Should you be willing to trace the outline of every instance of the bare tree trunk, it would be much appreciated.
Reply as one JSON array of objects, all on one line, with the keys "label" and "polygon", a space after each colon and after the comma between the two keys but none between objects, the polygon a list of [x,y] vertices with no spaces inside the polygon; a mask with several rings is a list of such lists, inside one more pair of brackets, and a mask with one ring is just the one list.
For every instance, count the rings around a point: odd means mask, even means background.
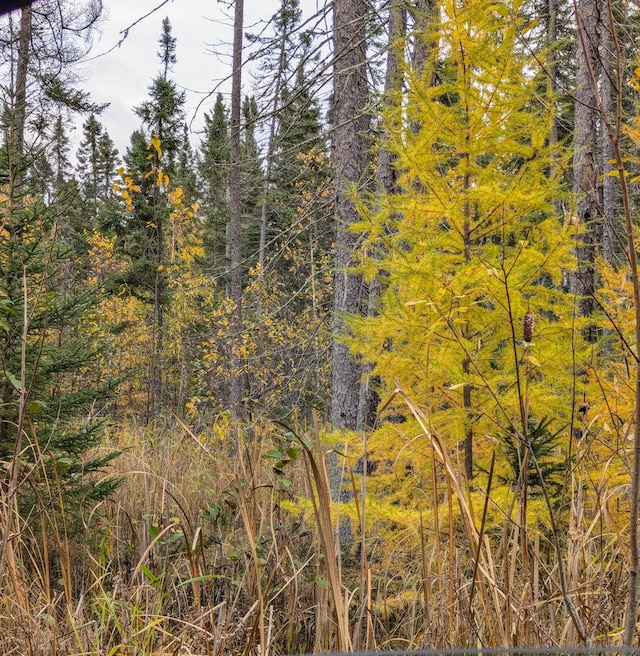
[{"label": "bare tree trunk", "polygon": [[335,211],[337,227],[335,250],[333,333],[337,336],[333,343],[332,364],[332,396],[331,417],[334,428],[356,430],[359,413],[361,367],[340,338],[348,333],[343,316],[346,312],[360,314],[366,311],[362,277],[348,271],[355,263],[354,253],[360,239],[348,229],[359,219],[350,195],[350,186],[362,184],[368,165],[368,146],[366,135],[369,128],[369,118],[365,112],[368,99],[368,88],[366,72],[366,35],[365,31],[366,7],[364,0],[334,0],[334,106],[333,157],[335,180]]},{"label": "bare tree trunk", "polygon": [[601,206],[598,192],[599,160],[597,147],[598,103],[596,86],[600,71],[599,58],[599,31],[601,27],[598,0],[574,0],[579,37],[578,44],[575,103],[574,151],[573,158],[573,192],[577,196],[576,217],[578,224],[585,229],[578,237],[576,248],[577,268],[571,279],[572,292],[577,295],[580,314],[589,315],[594,311],[594,267],[595,253],[598,240],[598,229],[601,218]]},{"label": "bare tree trunk", "polygon": [[[384,86],[385,102],[386,106],[393,106],[399,101],[391,94],[398,94],[401,90],[401,80],[399,55],[405,45],[401,41],[405,38],[406,24],[406,9],[401,0],[389,0],[389,24],[388,31],[389,37]],[[388,194],[394,192],[396,185],[397,173],[394,168],[395,157],[384,144],[388,139],[388,135],[383,135],[383,144],[379,150],[376,173],[377,177],[377,187],[379,192]]]},{"label": "bare tree trunk", "polygon": [[240,348],[242,337],[242,230],[241,191],[242,178],[241,165],[241,143],[240,139],[241,119],[241,81],[243,22],[243,0],[235,0],[232,85],[230,123],[230,160],[229,183],[230,215],[229,231],[230,251],[230,297],[234,305],[230,324],[231,340],[231,353],[230,406],[237,417],[242,416],[242,363],[240,355]]},{"label": "bare tree trunk", "polygon": [[[613,142],[604,125],[601,130],[602,136],[601,170],[604,175],[602,181],[602,197],[603,223],[602,246],[604,259],[609,263],[620,263],[620,256],[625,244],[624,226],[620,219],[621,209],[621,198],[619,181],[613,176],[606,174],[612,171],[616,171]],[[616,26],[612,16],[606,10],[603,14],[602,49],[604,58],[601,91],[603,111],[609,116],[614,116],[616,99],[622,94],[622,89],[618,89],[615,74],[617,64],[615,60],[614,33]]]},{"label": "bare tree trunk", "polygon": [[411,60],[413,70],[419,75],[423,74],[427,62],[430,54],[430,49],[436,45],[431,42],[430,32],[432,29],[433,23],[437,15],[435,8],[435,0],[414,0],[411,4],[410,9],[410,13],[413,19],[413,44]]},{"label": "bare tree trunk", "polygon": [[[163,403],[164,337],[164,312],[166,296],[166,285],[165,272],[163,267],[164,259],[164,242],[163,221],[159,204],[160,191],[156,185],[153,195],[156,230],[156,268],[154,286],[153,313],[153,326],[150,380],[150,397],[149,420],[153,423],[158,419]],[[154,158],[156,170],[159,170],[159,159],[156,152]]]},{"label": "bare tree trunk", "polygon": [[30,4],[21,10],[20,27],[18,49],[18,57],[15,75],[13,102],[11,109],[9,147],[9,185],[12,201],[16,202],[22,196],[24,175],[24,146],[26,115],[26,100],[27,78],[29,63],[32,28],[32,12]]}]

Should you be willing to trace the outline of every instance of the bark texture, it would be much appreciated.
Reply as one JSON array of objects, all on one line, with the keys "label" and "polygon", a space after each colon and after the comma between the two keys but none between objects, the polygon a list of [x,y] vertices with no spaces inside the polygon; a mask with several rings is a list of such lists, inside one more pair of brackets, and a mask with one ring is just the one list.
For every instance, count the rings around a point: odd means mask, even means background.
[{"label": "bark texture", "polygon": [[575,122],[573,168],[573,190],[577,197],[576,222],[585,229],[578,239],[576,248],[577,268],[572,277],[572,290],[578,298],[580,314],[589,315],[593,312],[594,272],[595,251],[598,240],[598,229],[602,217],[598,186],[600,171],[598,151],[597,129],[599,117],[597,91],[597,83],[600,70],[599,45],[600,41],[601,19],[597,0],[579,0],[576,4],[576,16],[579,36],[578,43],[575,101]]},{"label": "bark texture", "polygon": [[334,310],[333,330],[335,335],[332,357],[332,395],[331,420],[335,429],[356,429],[358,422],[362,368],[340,338],[348,332],[343,317],[345,313],[361,313],[366,311],[367,300],[361,276],[351,273],[349,269],[355,264],[354,254],[359,238],[348,229],[359,219],[351,197],[351,187],[362,184],[366,174],[368,162],[368,140],[369,118],[365,112],[368,99],[368,86],[366,72],[366,6],[364,0],[334,0],[334,103],[333,158],[335,178],[335,215],[337,224],[335,249]]}]

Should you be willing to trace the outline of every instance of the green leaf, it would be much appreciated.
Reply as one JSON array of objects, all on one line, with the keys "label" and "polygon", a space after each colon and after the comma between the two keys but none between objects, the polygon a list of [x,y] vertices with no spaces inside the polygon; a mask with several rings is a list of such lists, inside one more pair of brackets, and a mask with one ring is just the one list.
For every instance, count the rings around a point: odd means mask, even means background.
[{"label": "green leaf", "polygon": [[213,574],[209,574],[207,575],[202,575],[195,577],[190,578],[180,582],[180,583],[176,584],[176,589],[193,583],[205,581],[209,580],[224,579],[225,577],[221,575]]},{"label": "green leaf", "polygon": [[31,400],[26,405],[26,409],[29,414],[33,415],[37,415],[48,407],[44,401],[38,400]]},{"label": "green leaf", "polygon": [[183,532],[179,532],[174,534],[164,541],[164,544],[169,544],[183,539],[184,535]]},{"label": "green leaf", "polygon": [[150,582],[157,588],[161,585],[160,579],[154,575],[148,567],[141,565],[140,567],[140,571],[143,572]]},{"label": "green leaf", "polygon": [[299,457],[300,451],[300,449],[296,447],[289,447],[287,450],[287,455],[291,460],[295,460]]},{"label": "green leaf", "polygon": [[21,388],[21,384],[19,379],[14,376],[11,372],[5,370],[5,374],[9,381],[15,389],[19,391]]}]

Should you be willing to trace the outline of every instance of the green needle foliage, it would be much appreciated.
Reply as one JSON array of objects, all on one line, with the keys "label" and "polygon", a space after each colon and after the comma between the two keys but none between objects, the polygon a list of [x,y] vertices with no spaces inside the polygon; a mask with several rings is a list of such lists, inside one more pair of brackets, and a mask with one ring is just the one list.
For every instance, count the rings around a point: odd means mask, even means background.
[{"label": "green needle foliage", "polygon": [[[8,490],[14,483],[20,509],[27,517],[64,502],[68,509],[103,499],[116,488],[118,481],[99,474],[118,453],[104,450],[99,456],[90,452],[103,438],[101,417],[107,400],[117,384],[115,380],[99,380],[92,374],[101,347],[79,330],[83,320],[90,316],[99,298],[97,289],[71,290],[65,281],[73,253],[58,239],[59,209],[65,205],[65,198],[59,197],[55,206],[50,206],[39,196],[25,196],[15,203],[8,194],[1,197],[2,231],[0,242],[0,457],[2,464],[1,482]],[[16,466],[17,475],[10,481]]]}]

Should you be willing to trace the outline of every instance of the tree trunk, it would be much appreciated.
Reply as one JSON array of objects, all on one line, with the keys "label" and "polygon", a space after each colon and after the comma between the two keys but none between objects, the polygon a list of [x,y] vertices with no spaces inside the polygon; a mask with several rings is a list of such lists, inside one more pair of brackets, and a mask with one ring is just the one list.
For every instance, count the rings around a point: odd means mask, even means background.
[{"label": "tree trunk", "polygon": [[[601,128],[602,139],[601,170],[604,175],[602,179],[602,199],[603,227],[602,242],[603,256],[606,262],[616,265],[621,263],[621,256],[625,245],[624,226],[620,218],[621,214],[621,198],[619,181],[614,176],[606,174],[616,170],[613,141],[604,124]],[[618,89],[614,73],[616,69],[614,37],[613,30],[617,28],[608,11],[603,11],[602,50],[604,59],[601,89],[602,109],[609,117],[614,117],[616,98],[620,98],[624,90]]]},{"label": "tree trunk", "polygon": [[576,252],[577,268],[571,279],[572,292],[577,296],[580,313],[587,316],[593,313],[594,271],[595,252],[598,239],[598,228],[601,221],[601,210],[598,191],[599,163],[597,148],[598,103],[596,86],[600,70],[599,61],[599,31],[601,27],[597,0],[575,0],[579,39],[577,58],[573,168],[573,191],[577,198],[576,219],[583,231],[577,238]]},{"label": "tree trunk", "polygon": [[230,253],[230,297],[234,305],[230,323],[231,343],[231,373],[229,402],[234,414],[238,417],[242,415],[242,363],[240,355],[242,336],[242,208],[241,187],[242,183],[240,130],[241,126],[241,81],[243,22],[243,0],[235,0],[232,86],[230,124],[230,160],[229,183],[230,216],[229,229]]},{"label": "tree trunk", "polygon": [[[435,0],[414,0],[410,9],[410,13],[413,19],[413,43],[411,59],[412,67],[417,75],[422,75],[429,57],[430,51],[436,44],[431,43],[431,37],[432,25],[437,15],[435,4]],[[432,78],[431,82],[433,85],[434,81]]]},{"label": "tree trunk", "polygon": [[24,145],[27,103],[26,99],[27,77],[29,64],[32,28],[32,13],[31,6],[25,6],[21,12],[17,62],[9,131],[10,135],[9,160],[9,185],[12,203],[19,202],[23,194],[24,166]]},{"label": "tree trunk", "polygon": [[334,0],[334,104],[333,153],[335,188],[335,214],[337,227],[335,248],[334,307],[333,332],[335,336],[332,357],[332,393],[331,420],[335,429],[358,429],[361,367],[341,339],[348,331],[343,317],[345,313],[361,314],[367,310],[362,277],[348,271],[355,263],[354,253],[360,238],[348,229],[359,218],[351,198],[351,187],[362,184],[368,165],[368,146],[366,135],[369,128],[369,119],[365,112],[368,99],[368,87],[366,73],[366,5],[364,0]]}]

